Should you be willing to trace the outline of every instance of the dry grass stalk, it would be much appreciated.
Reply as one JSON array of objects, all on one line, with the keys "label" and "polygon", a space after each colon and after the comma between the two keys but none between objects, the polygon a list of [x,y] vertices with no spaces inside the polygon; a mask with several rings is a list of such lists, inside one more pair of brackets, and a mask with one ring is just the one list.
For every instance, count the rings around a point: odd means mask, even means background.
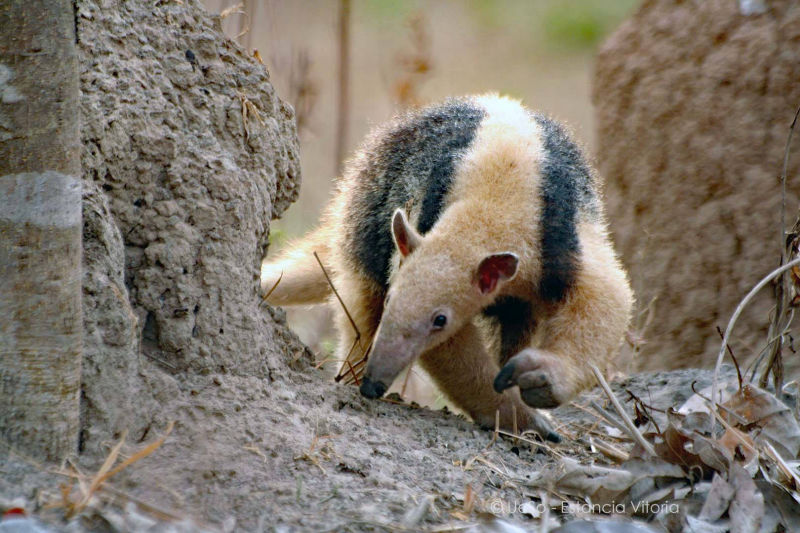
[{"label": "dry grass stalk", "polygon": [[253,445],[246,445],[242,447],[245,450],[250,451],[254,453],[263,459],[264,463],[268,462],[267,461],[267,457],[257,446]]},{"label": "dry grass stalk", "polygon": [[[766,386],[770,372],[773,376],[773,382],[776,391],[780,391],[783,384],[782,350],[793,314],[787,314],[787,310],[793,303],[793,298],[789,298],[791,287],[789,273],[784,271],[774,289],[775,293],[775,309],[769,330],[770,348],[767,364],[759,380],[759,386],[763,388]],[[793,233],[786,235],[786,184],[791,144],[795,127],[800,113],[800,108],[798,108],[790,126],[785,147],[781,177],[782,200],[780,228],[780,248],[781,254],[780,265],[784,264],[793,254],[794,245],[798,235],[798,226],[800,222],[800,217],[796,221]]]},{"label": "dry grass stalk", "polygon": [[748,436],[736,428],[732,426],[715,410],[711,409],[710,411],[716,420],[722,424],[732,437],[733,437],[742,445],[753,453],[759,453],[755,446],[751,444]]},{"label": "dry grass stalk", "polygon": [[590,405],[594,410],[594,412],[587,410],[586,411],[598,416],[610,426],[611,426],[628,435],[628,431],[623,422],[620,421],[607,412],[597,401],[591,401]]},{"label": "dry grass stalk", "polygon": [[118,457],[127,435],[126,430],[120,440],[111,450],[100,468],[91,479],[87,487],[85,483],[86,477],[73,464],[83,497],[78,502],[65,501],[66,513],[67,517],[74,516],[86,508],[92,498],[108,479],[138,461],[151,454],[162,445],[171,432],[174,426],[174,422],[170,422],[164,434],[160,438],[136,452],[116,466],[112,468]]},{"label": "dry grass stalk", "polygon": [[[520,432],[518,432],[517,415],[516,406],[512,404],[512,418],[513,424],[512,431],[513,429],[513,434],[516,435]],[[516,444],[517,440],[515,437],[515,442]]]},{"label": "dry grass stalk", "polygon": [[262,296],[262,300],[260,305],[264,305],[268,299],[274,291],[278,286],[282,279],[284,273],[282,270],[279,276],[279,277],[272,287]]},{"label": "dry grass stalk", "polygon": [[119,441],[110,451],[104,462],[96,474],[91,478],[88,488],[84,488],[81,482],[81,489],[83,493],[83,498],[70,508],[67,513],[68,517],[78,513],[87,506],[91,498],[100,486],[109,476],[111,468],[116,461],[127,436],[127,431],[125,431]]},{"label": "dry grass stalk", "polygon": [[[743,385],[743,379],[739,364],[737,359],[730,345],[726,343],[725,345],[730,356],[734,364],[737,374],[738,383],[740,390]],[[720,327],[716,325],[716,330],[721,340],[724,340],[724,335]]]},{"label": "dry grass stalk", "polygon": [[[302,454],[293,458],[296,460],[303,460],[311,463],[318,467],[322,472],[323,474],[327,475],[327,473],[320,463],[320,459],[329,460],[334,454],[333,449],[331,448],[329,440],[335,437],[335,435],[324,435],[320,436],[315,433],[308,450]],[[321,446],[319,446],[320,441],[324,441]],[[328,438],[328,442],[324,440]]]},{"label": "dry grass stalk", "polygon": [[791,467],[786,461],[769,442],[764,442],[763,444],[765,452],[778,467],[782,475],[788,480],[792,480],[793,489],[797,491],[800,490],[800,476],[796,473],[796,469]]},{"label": "dry grass stalk", "polygon": [[219,14],[220,19],[224,20],[228,17],[234,14],[238,14],[242,13],[242,10],[244,6],[244,2],[240,2],[222,10]]},{"label": "dry grass stalk", "polygon": [[[64,483],[59,486],[60,501],[46,504],[44,508],[63,508],[68,519],[77,515],[86,509],[91,503],[94,497],[105,491],[115,494],[125,494],[113,489],[106,483],[111,477],[151,454],[162,445],[171,432],[174,426],[174,422],[170,422],[165,432],[160,438],[136,452],[118,465],[113,467],[119,457],[128,432],[123,434],[118,443],[113,446],[100,468],[91,478],[80,470],[78,466],[69,460],[71,470],[59,469],[55,473],[68,477],[76,481],[81,495],[77,500],[72,498],[72,484]],[[148,507],[157,510],[158,517],[170,520],[177,520],[181,518],[173,514],[155,508],[125,495],[129,499],[142,506],[145,511]]]},{"label": "dry grass stalk", "polygon": [[[313,254],[317,261],[331,289],[345,313],[355,334],[355,339],[345,358],[345,362],[335,378],[336,383],[342,381],[346,376],[350,376],[353,381],[345,381],[345,384],[355,383],[358,387],[359,384],[359,377],[363,371],[363,367],[367,360],[368,354],[371,347],[371,342],[365,349],[361,344],[361,339],[362,335],[339,293],[334,285],[317,252],[315,250]],[[356,347],[361,348],[362,358],[354,364],[350,364],[350,358]],[[348,372],[341,373],[346,364]]]},{"label": "dry grass stalk", "polygon": [[[140,510],[144,511],[161,520],[168,521],[179,521],[186,520],[186,518],[175,513],[164,509],[151,503],[146,502],[128,493],[115,488],[107,484],[102,487],[103,492],[107,492],[117,498],[123,499],[135,503]],[[199,523],[196,525],[201,526],[205,529],[213,529],[208,525]]]},{"label": "dry grass stalk", "polygon": [[615,420],[611,421],[609,416],[605,409],[594,401],[590,402],[590,404],[594,409],[590,409],[586,406],[579,404],[574,401],[570,402],[570,406],[578,409],[596,418],[599,418],[592,427],[595,427],[600,420],[601,420],[627,434],[627,432],[618,426],[619,422]]},{"label": "dry grass stalk", "polygon": [[219,14],[220,19],[224,20],[233,15],[243,15],[239,25],[239,31],[234,38],[238,39],[246,34],[250,31],[251,20],[251,16],[246,7],[244,2],[240,2],[222,10]]},{"label": "dry grass stalk", "polygon": [[481,464],[498,474],[507,479],[511,479],[511,475],[507,469],[502,468],[484,457],[480,454],[477,454],[465,462],[463,469],[465,471],[470,471],[475,463]]},{"label": "dry grass stalk", "polygon": [[404,398],[406,397],[406,391],[408,383],[411,373],[411,367],[409,367],[406,372],[406,374],[403,385],[401,391],[400,396]]},{"label": "dry grass stalk", "polygon": [[629,328],[625,333],[625,343],[619,360],[625,371],[630,371],[633,363],[638,357],[642,348],[647,342],[646,335],[655,318],[655,304],[658,297],[653,296],[646,307],[638,311]]},{"label": "dry grass stalk", "polygon": [[626,430],[636,443],[640,445],[650,456],[658,456],[652,446],[643,436],[636,427],[611,390],[609,385],[596,365],[591,364],[589,365],[597,380],[611,402],[624,424]]},{"label": "dry grass stalk", "polygon": [[499,429],[495,431],[497,435],[502,435],[510,437],[520,441],[525,442],[538,448],[544,450],[548,452],[552,455],[556,457],[563,457],[563,454],[562,454],[547,444],[543,442],[541,442],[528,438],[524,436],[525,432],[522,434],[513,434]]},{"label": "dry grass stalk", "polygon": [[471,485],[469,483],[466,487],[465,492],[463,506],[462,510],[465,515],[468,516],[471,514],[474,508],[476,497]]}]

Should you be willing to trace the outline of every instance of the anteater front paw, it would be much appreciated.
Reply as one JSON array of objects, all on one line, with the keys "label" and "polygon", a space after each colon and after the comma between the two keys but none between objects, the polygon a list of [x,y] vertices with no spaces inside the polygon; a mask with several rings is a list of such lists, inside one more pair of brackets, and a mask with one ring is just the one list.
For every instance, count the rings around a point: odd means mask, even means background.
[{"label": "anteater front paw", "polygon": [[497,375],[494,382],[494,388],[498,393],[515,385],[519,386],[522,399],[527,405],[538,408],[551,408],[556,407],[568,399],[569,395],[566,386],[567,378],[564,373],[565,369],[561,361],[553,354],[531,348],[527,348],[510,359]]}]

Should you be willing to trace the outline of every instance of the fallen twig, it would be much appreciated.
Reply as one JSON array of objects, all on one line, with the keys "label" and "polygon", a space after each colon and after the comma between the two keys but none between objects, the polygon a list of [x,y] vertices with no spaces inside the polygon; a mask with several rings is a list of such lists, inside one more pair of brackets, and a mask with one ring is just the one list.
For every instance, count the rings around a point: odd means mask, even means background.
[{"label": "fallen twig", "polygon": [[596,401],[591,401],[589,405],[599,413],[593,413],[589,411],[592,414],[599,414],[602,419],[612,426],[624,433],[629,433],[623,422],[620,421],[614,417],[609,413]]},{"label": "fallen twig", "polygon": [[603,455],[608,458],[621,463],[629,459],[630,455],[626,452],[600,439],[593,438],[589,435],[589,444],[594,447]]},{"label": "fallen twig", "polygon": [[638,430],[616,397],[611,390],[608,384],[597,366],[590,363],[590,367],[600,385],[606,394],[625,425],[627,431],[634,441],[638,443],[650,456],[657,456],[653,447],[642,435]]}]

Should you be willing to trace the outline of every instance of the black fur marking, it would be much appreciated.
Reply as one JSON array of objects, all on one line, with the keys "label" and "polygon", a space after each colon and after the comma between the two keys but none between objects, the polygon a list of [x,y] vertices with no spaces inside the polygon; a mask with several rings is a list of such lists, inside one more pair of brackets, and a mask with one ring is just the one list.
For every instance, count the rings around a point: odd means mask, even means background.
[{"label": "black fur marking", "polygon": [[597,215],[597,201],[594,191],[593,176],[579,149],[560,124],[542,115],[533,115],[542,130],[542,138],[545,155],[542,167],[542,197],[543,207],[541,225],[542,229],[541,242],[542,272],[539,287],[540,296],[546,301],[561,301],[574,282],[579,265],[580,245],[577,233],[578,214],[581,209],[591,215]]},{"label": "black fur marking", "polygon": [[502,366],[512,357],[527,346],[535,328],[535,320],[531,303],[522,299],[507,296],[498,298],[494,303],[483,310],[483,315],[488,319],[494,328],[499,328],[500,350],[498,363]]},{"label": "black fur marking", "polygon": [[385,133],[371,153],[355,184],[354,201],[347,214],[353,218],[348,225],[349,253],[365,273],[384,288],[388,287],[388,278],[394,245],[392,241],[390,221],[394,210],[401,207],[418,212],[417,229],[423,234],[430,230],[438,220],[450,188],[457,159],[472,142],[485,112],[467,101],[451,100],[437,106],[428,108],[400,122],[392,129]]}]

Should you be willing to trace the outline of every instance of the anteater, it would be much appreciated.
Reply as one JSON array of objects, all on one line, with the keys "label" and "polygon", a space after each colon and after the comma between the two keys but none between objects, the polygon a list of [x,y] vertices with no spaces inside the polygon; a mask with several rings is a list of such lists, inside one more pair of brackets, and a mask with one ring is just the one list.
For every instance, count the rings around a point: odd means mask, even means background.
[{"label": "anteater", "polygon": [[[268,302],[281,305],[322,302],[331,297],[331,289],[312,253],[317,251],[366,343],[373,340],[359,390],[369,398],[381,397],[402,370],[417,359],[446,396],[482,426],[494,426],[497,410],[501,427],[528,428],[548,434],[547,424],[532,408],[552,408],[565,402],[594,381],[589,362],[605,370],[613,361],[628,326],[633,297],[627,277],[614,252],[604,217],[598,178],[565,128],[546,116],[531,112],[513,99],[492,95],[458,98],[407,113],[374,131],[348,164],[319,226],[276,261],[264,266],[261,286],[270,289],[282,275]],[[338,303],[339,356],[344,359],[354,340],[354,328]],[[351,365],[364,355],[357,351],[349,355]]]}]

